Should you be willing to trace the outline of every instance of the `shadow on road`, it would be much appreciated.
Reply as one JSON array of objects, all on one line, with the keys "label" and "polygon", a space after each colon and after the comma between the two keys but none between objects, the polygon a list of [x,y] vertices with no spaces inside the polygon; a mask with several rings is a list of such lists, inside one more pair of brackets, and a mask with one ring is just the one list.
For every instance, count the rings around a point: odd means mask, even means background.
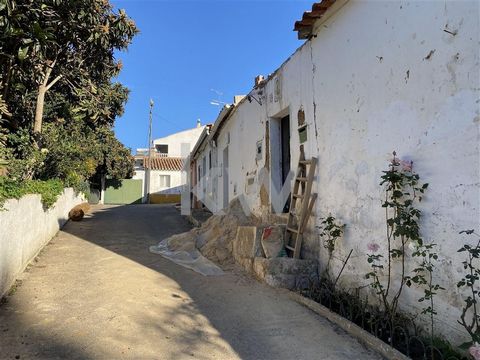
[{"label": "shadow on road", "polygon": [[[88,358],[223,359],[307,359],[319,357],[333,359],[362,358],[377,358],[353,340],[324,320],[283,296],[279,292],[240,274],[227,274],[217,277],[205,277],[148,251],[149,247],[171,235],[188,231],[192,227],[173,206],[159,205],[100,206],[81,222],[69,222],[45,250],[17,294],[9,298],[9,303],[0,308],[0,329],[7,336],[0,336],[0,347],[9,358],[19,355],[23,358]],[[23,344],[23,337],[29,337],[29,346]]]},{"label": "shadow on road", "polygon": [[[253,308],[269,307],[269,303],[259,304],[252,298],[252,291],[261,292],[263,286],[248,278],[229,274],[219,277],[206,277],[177,265],[159,256],[148,251],[149,247],[169,236],[190,230],[192,226],[173,206],[163,205],[130,205],[98,209],[92,216],[77,223],[70,222],[64,227],[63,231],[127,258],[172,279],[187,296],[182,295],[174,291],[168,294],[175,302],[175,306],[144,310],[144,316],[134,319],[145,332],[160,334],[183,344],[177,356],[193,355],[197,358],[211,359],[211,354],[200,354],[199,350],[213,337],[214,341],[210,341],[209,347],[218,345],[217,335],[228,343],[240,358],[274,358],[271,349],[273,344],[268,341],[269,336],[257,336],[258,329],[266,329],[268,335],[269,325],[259,324]],[[205,337],[205,320],[200,318],[206,318],[219,334]],[[265,294],[262,300],[276,303],[274,299]],[[278,313],[273,315],[280,320],[287,314]],[[188,327],[179,328],[184,318]],[[277,358],[282,354],[273,346]],[[128,336],[124,341],[129,342]]]}]

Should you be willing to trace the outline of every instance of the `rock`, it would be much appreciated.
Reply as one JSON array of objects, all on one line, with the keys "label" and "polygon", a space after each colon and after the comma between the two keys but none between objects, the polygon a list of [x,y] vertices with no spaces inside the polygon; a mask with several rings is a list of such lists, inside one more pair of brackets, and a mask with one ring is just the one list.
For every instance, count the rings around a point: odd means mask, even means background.
[{"label": "rock", "polygon": [[220,263],[224,263],[227,261],[228,261],[230,254],[228,250],[224,248],[220,247],[215,250],[215,255],[218,260]]},{"label": "rock", "polygon": [[89,213],[90,211],[90,206],[89,204],[85,202],[78,205],[71,209],[68,215],[70,220],[75,221],[80,221],[83,219],[84,215]]},{"label": "rock", "polygon": [[253,270],[255,275],[261,280],[273,287],[286,288],[291,290],[308,287],[312,282],[316,282],[318,279],[318,266],[316,260],[309,260],[289,258],[276,258],[268,259],[259,257],[255,257],[253,264]]},{"label": "rock", "polygon": [[274,258],[278,257],[279,253],[284,249],[284,226],[269,226],[264,229],[262,235],[261,244],[265,254],[266,258]]},{"label": "rock", "polygon": [[234,260],[249,272],[253,272],[253,259],[259,256],[264,257],[263,251],[261,247],[260,241],[262,233],[262,229],[256,226],[238,226],[235,239],[232,243],[232,253]]},{"label": "rock", "polygon": [[238,226],[235,239],[233,243],[233,254],[234,258],[249,258],[253,260],[253,258],[258,256],[262,256],[262,250],[260,244],[261,231],[255,226]]},{"label": "rock", "polygon": [[69,213],[68,215],[70,220],[75,221],[80,221],[82,220],[84,216],[84,212],[82,209],[78,208],[73,208]]},{"label": "rock", "polygon": [[83,219],[84,215],[90,212],[90,206],[87,202],[80,204],[71,209],[68,215],[70,220],[75,221],[80,221]]}]

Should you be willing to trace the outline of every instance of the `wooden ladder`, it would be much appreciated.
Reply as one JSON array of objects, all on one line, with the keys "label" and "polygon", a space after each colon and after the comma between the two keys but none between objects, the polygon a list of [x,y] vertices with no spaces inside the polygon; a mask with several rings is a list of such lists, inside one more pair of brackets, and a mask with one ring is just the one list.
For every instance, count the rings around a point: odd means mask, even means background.
[{"label": "wooden ladder", "polygon": [[[312,210],[318,194],[311,194],[312,187],[316,166],[317,159],[313,157],[309,160],[305,160],[305,156],[303,151],[301,150],[297,173],[295,180],[294,187],[291,196],[290,206],[286,230],[285,231],[285,248],[293,253],[293,257],[298,259],[300,257],[300,253],[302,241],[302,235]],[[297,200],[300,200],[300,212],[296,215],[297,204]]]}]

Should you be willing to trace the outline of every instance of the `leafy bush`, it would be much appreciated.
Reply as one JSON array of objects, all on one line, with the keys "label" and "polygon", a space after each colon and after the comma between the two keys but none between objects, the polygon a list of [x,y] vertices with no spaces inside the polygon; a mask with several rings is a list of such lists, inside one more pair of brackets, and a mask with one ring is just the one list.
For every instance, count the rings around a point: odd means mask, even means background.
[{"label": "leafy bush", "polygon": [[0,152],[0,157],[8,161],[7,169],[8,171],[8,175],[12,180],[21,181],[33,178],[31,177],[43,167],[46,153],[33,145],[33,138],[28,129],[19,129],[18,131],[9,133],[7,137],[9,147]]},{"label": "leafy bush", "polygon": [[42,203],[46,208],[50,208],[57,200],[58,196],[62,193],[64,186],[63,182],[57,179],[47,180],[48,181],[34,180],[27,180],[20,182],[4,177],[0,177],[0,210],[7,199],[19,199],[28,194],[40,194]]}]

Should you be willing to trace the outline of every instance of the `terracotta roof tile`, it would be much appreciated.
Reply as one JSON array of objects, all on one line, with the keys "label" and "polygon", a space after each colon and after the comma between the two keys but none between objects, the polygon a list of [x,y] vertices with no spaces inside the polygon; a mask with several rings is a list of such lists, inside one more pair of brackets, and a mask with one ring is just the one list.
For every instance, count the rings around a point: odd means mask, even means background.
[{"label": "terracotta roof tile", "polygon": [[181,171],[185,160],[179,157],[152,157],[149,162],[149,157],[144,157],[144,164],[145,168],[149,168],[152,170],[175,171]]},{"label": "terracotta roof tile", "polygon": [[315,2],[312,6],[312,10],[304,12],[301,20],[295,22],[294,31],[298,31],[298,39],[309,39],[312,35],[313,27],[316,21],[322,17],[325,13],[337,0],[323,0],[320,2]]}]

